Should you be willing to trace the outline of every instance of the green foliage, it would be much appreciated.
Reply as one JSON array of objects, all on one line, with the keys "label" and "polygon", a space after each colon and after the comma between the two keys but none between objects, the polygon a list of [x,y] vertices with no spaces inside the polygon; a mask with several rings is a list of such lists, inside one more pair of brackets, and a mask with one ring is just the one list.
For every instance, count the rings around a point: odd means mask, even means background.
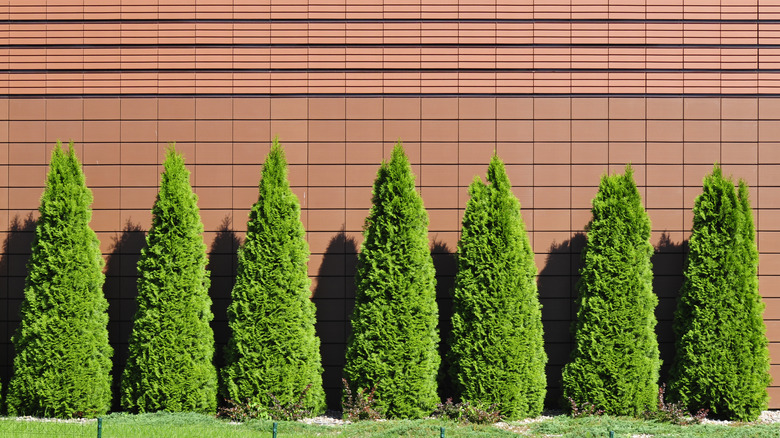
[{"label": "green foliage", "polygon": [[202,226],[197,205],[197,197],[192,191],[183,158],[172,145],[168,150],[157,198],[152,210],[153,221],[138,263],[138,306],[129,343],[129,357],[123,376],[121,402],[124,408],[132,412],[175,411],[214,412],[216,408],[217,377],[212,361],[214,350],[213,333],[209,323],[213,317],[208,289],[210,284]]},{"label": "green foliage", "polygon": [[731,180],[723,177],[720,167],[716,166],[712,174],[705,177],[702,194],[696,199],[693,214],[694,218],[684,281],[675,316],[676,356],[671,371],[670,396],[693,409],[709,409],[711,414],[718,417],[747,421],[756,419],[769,403],[766,388],[770,384],[768,351],[765,325],[762,318],[764,306],[759,295],[757,277],[758,255],[755,240],[755,233],[747,186],[742,180],[737,191]]},{"label": "green foliage", "polygon": [[477,176],[469,189],[470,197],[464,213],[461,238],[458,248],[458,268],[453,295],[452,337],[450,355],[451,373],[463,400],[496,404],[507,418],[535,416],[541,413],[546,392],[545,366],[547,359],[544,349],[543,328],[537,291],[534,255],[520,213],[520,204],[511,191],[511,185],[500,158],[493,156],[486,176],[491,185],[486,185]]},{"label": "green foliage", "polygon": [[72,144],[65,153],[59,141],[52,153],[45,191],[42,196],[31,254],[27,267],[27,275],[21,312],[21,322],[12,340],[15,347],[14,370],[8,389],[7,405],[10,415],[29,415],[53,417],[94,416],[105,413],[111,405],[111,358],[113,351],[108,342],[108,304],[102,292],[104,263],[96,234],[90,229],[92,194],[87,185]]},{"label": "green foliage", "polygon": [[563,395],[581,406],[588,403],[610,415],[637,415],[647,407],[655,406],[660,364],[658,346],[654,330],[656,323],[654,311],[658,301],[652,290],[651,257],[654,249],[650,243],[650,221],[642,205],[641,198],[634,181],[631,167],[627,166],[625,175],[603,176],[596,196],[592,202],[592,219],[589,225],[587,243],[584,249],[579,289],[577,318],[574,327],[576,342],[570,362],[563,369]]},{"label": "green foliage", "polygon": [[300,207],[297,197],[290,189],[287,174],[287,166],[282,147],[276,139],[265,162],[259,186],[259,199],[251,209],[245,241],[238,254],[238,272],[227,314],[232,334],[226,349],[226,366],[222,369],[223,393],[228,399],[239,400],[249,399],[264,406],[271,406],[275,396],[281,404],[293,402],[305,391],[303,406],[317,414],[324,409],[324,393],[321,375],[320,342],[315,333],[315,307],[311,301],[307,265],[309,250],[300,216]]},{"label": "green foliage", "polygon": [[366,221],[362,246],[358,259],[355,306],[352,318],[352,332],[348,341],[344,376],[355,390],[377,387],[376,394],[379,401],[379,410],[391,417],[417,418],[430,414],[438,401],[436,380],[440,359],[437,349],[439,338],[437,328],[438,310],[435,298],[435,274],[427,236],[428,218],[419,194],[415,190],[414,179],[409,162],[399,142],[393,150],[390,161],[381,164],[373,189],[373,205]]}]

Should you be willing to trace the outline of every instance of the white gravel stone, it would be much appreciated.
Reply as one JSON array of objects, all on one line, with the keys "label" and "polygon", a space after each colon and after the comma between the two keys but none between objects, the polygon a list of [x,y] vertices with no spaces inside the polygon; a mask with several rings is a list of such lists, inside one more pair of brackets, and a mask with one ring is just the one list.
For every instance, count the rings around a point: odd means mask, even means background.
[{"label": "white gravel stone", "polygon": [[342,419],[342,411],[327,411],[324,415],[308,418],[303,419],[298,421],[303,423],[310,424],[326,426],[340,426],[345,424],[349,424],[350,422]]},{"label": "white gravel stone", "polygon": [[771,410],[767,411],[763,411],[759,417],[757,423],[771,424],[776,423],[780,423],[780,410]]}]

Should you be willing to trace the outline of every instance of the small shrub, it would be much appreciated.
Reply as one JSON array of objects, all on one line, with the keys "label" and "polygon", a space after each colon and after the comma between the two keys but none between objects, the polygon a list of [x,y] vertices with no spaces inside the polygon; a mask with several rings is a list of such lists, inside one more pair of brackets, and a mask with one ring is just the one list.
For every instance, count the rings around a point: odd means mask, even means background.
[{"label": "small shrub", "polygon": [[701,409],[694,415],[690,415],[688,409],[683,405],[679,403],[665,402],[665,393],[666,385],[662,384],[659,388],[657,410],[652,410],[648,409],[643,413],[642,417],[647,420],[653,420],[661,422],[666,422],[679,425],[698,424],[706,417],[709,411],[706,409]]},{"label": "small shrub", "polygon": [[578,406],[573,398],[569,397],[568,399],[570,406],[570,414],[572,418],[578,418],[590,416],[600,416],[604,414],[604,409],[598,409],[594,404],[589,402],[585,402]]},{"label": "small shrub", "polygon": [[432,416],[440,418],[459,419],[460,411],[459,406],[460,404],[453,403],[452,398],[447,398],[445,402],[437,405],[436,409],[433,413]]},{"label": "small shrub", "polygon": [[281,402],[274,394],[268,393],[272,404],[268,409],[268,413],[273,420],[290,421],[297,421],[304,418],[311,417],[313,414],[313,410],[306,407],[306,400],[307,392],[311,389],[312,385],[310,383],[300,394],[296,400],[285,403]]},{"label": "small shrub", "polygon": [[433,414],[434,417],[442,418],[446,418],[466,424],[493,424],[502,420],[503,416],[499,409],[498,404],[487,404],[479,401],[473,402],[466,401],[458,403],[453,403],[452,398],[448,398],[445,402],[438,404]]},{"label": "small shrub", "polygon": [[271,418],[265,407],[258,403],[248,399],[244,402],[238,402],[231,399],[227,399],[226,402],[228,406],[220,407],[217,416],[222,418],[226,418],[234,422],[244,422],[255,419],[261,419],[270,420]]},{"label": "small shrub", "polygon": [[217,416],[237,422],[244,422],[255,419],[289,421],[296,421],[313,415],[313,410],[306,407],[306,397],[311,385],[309,385],[297,396],[296,400],[285,403],[281,402],[276,395],[268,392],[267,396],[271,403],[271,406],[265,406],[263,402],[247,398],[245,402],[238,402],[231,399],[226,399],[227,406],[219,408]]},{"label": "small shrub", "polygon": [[376,404],[375,393],[377,388],[375,386],[366,394],[362,388],[358,389],[356,394],[353,394],[346,379],[342,379],[344,396],[342,403],[343,418],[350,421],[375,420],[382,418],[383,416],[377,409]]}]

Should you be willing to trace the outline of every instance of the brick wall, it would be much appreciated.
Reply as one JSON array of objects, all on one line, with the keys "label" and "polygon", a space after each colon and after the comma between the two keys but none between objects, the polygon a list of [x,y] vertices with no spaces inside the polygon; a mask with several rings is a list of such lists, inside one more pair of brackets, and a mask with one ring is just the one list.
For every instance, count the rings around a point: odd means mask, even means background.
[{"label": "brick wall", "polygon": [[[5,305],[0,312],[0,379],[7,382],[30,241],[51,149],[57,139],[74,141],[95,197],[93,220],[107,263],[106,295],[110,302],[110,334],[121,372],[135,306],[135,263],[151,218],[165,144],[174,140],[185,155],[200,202],[211,263],[217,343],[227,341],[225,313],[235,268],[235,250],[243,234],[249,208],[256,199],[260,167],[273,136],[278,135],[287,150],[291,183],[300,199],[312,254],[310,267],[330,403],[336,402],[354,288],[354,266],[375,172],[398,138],[403,139],[431,220],[430,234],[439,280],[442,329],[446,332],[456,244],[468,186],[475,175],[483,175],[494,149],[505,160],[536,253],[548,353],[551,399],[556,395],[561,366],[568,358],[576,279],[590,203],[603,172],[619,172],[630,161],[653,224],[655,288],[660,298],[658,334],[665,363],[671,362],[671,319],[680,282],[693,202],[714,162],[723,163],[724,171],[750,183],[761,257],[760,278],[775,378],[780,383],[780,119],[777,70],[780,6],[741,1],[690,5],[675,0],[612,3],[551,0],[544,4],[411,2],[316,2],[254,3],[239,1],[168,5],[163,2],[12,2],[0,9],[0,115],[0,292]],[[780,386],[770,388],[772,407],[780,408]]]}]

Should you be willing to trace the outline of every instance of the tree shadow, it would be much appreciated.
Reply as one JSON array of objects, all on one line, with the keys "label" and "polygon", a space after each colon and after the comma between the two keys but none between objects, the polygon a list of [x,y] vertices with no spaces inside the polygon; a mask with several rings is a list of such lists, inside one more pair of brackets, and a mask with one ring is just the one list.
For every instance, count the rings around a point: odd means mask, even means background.
[{"label": "tree shadow", "polygon": [[232,222],[230,217],[226,215],[219,227],[209,253],[209,262],[207,268],[210,272],[211,283],[209,294],[212,300],[212,311],[214,315],[211,326],[214,333],[215,347],[214,364],[219,368],[224,367],[224,350],[230,335],[226,312],[231,300],[232,289],[236,279],[238,258],[237,251],[240,244],[240,240],[232,229]]},{"label": "tree shadow", "polygon": [[683,276],[685,265],[685,259],[688,248],[687,239],[680,242],[673,242],[668,233],[663,232],[651,261],[653,266],[653,289],[659,300],[655,313],[657,321],[656,331],[662,363],[660,377],[660,382],[669,382],[669,370],[675,354],[673,325],[674,315],[680,290],[683,283]]},{"label": "tree shadow", "polygon": [[0,379],[4,396],[8,386],[8,382],[12,374],[14,349],[11,339],[15,333],[20,322],[20,309],[24,296],[24,288],[27,269],[26,268],[31,252],[31,247],[35,234],[35,229],[37,222],[31,213],[22,219],[17,215],[11,221],[3,247],[3,253],[0,259],[0,273],[6,278],[0,284],[0,299],[6,303],[4,311],[1,316],[0,328],[2,347],[0,355]]},{"label": "tree shadow", "polygon": [[103,291],[109,305],[109,320],[108,327],[109,341],[114,349],[112,379],[112,411],[120,410],[120,386],[121,378],[129,353],[128,347],[130,334],[132,330],[133,320],[137,305],[137,265],[141,251],[145,244],[145,232],[139,225],[127,220],[121,232],[114,236],[110,251],[107,257],[105,271],[106,276]]},{"label": "tree shadow", "polygon": [[341,410],[342,373],[345,362],[346,343],[351,329],[350,319],[354,305],[355,287],[355,277],[358,247],[357,241],[342,228],[329,242],[322,259],[314,284],[312,299],[316,307],[316,331],[321,343],[321,353],[324,370],[323,380],[328,409]]},{"label": "tree shadow", "polygon": [[576,316],[577,283],[581,266],[581,254],[586,242],[586,234],[578,231],[571,238],[560,243],[553,243],[548,250],[544,267],[540,270],[537,281],[539,297],[542,307],[545,348],[548,358],[546,373],[547,379],[547,393],[545,405],[549,407],[557,407],[562,397],[561,384],[562,368],[568,361],[574,345],[574,338],[570,328]]},{"label": "tree shadow", "polygon": [[454,386],[449,375],[450,364],[448,358],[450,347],[450,339],[452,328],[452,291],[457,270],[456,256],[446,243],[434,240],[431,249],[436,275],[436,298],[439,314],[439,333],[440,337],[439,350],[441,360],[438,375],[438,393],[440,398],[444,399],[454,396]]}]

